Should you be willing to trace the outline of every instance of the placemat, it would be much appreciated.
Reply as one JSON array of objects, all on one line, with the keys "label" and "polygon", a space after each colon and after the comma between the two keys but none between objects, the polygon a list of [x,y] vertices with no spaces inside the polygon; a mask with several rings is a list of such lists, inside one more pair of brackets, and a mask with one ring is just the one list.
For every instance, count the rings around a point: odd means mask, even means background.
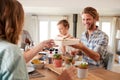
[{"label": "placemat", "polygon": [[35,70],[35,71],[29,73],[29,78],[35,78],[46,77],[44,75],[39,72]]}]

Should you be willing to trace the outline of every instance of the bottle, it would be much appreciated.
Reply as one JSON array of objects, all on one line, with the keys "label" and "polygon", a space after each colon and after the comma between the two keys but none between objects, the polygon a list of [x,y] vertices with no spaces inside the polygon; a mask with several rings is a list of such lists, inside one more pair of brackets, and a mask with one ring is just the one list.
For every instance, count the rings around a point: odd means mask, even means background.
[{"label": "bottle", "polygon": [[52,64],[53,60],[52,62],[52,51],[54,50],[50,49],[50,52],[48,56],[48,63],[51,64]]},{"label": "bottle", "polygon": [[58,49],[55,49],[55,54],[58,54]]}]

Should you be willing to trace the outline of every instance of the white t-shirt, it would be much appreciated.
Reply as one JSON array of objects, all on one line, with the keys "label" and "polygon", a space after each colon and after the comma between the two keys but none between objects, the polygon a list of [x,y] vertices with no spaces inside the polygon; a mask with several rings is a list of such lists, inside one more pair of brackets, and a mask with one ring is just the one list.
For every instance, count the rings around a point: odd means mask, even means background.
[{"label": "white t-shirt", "polygon": [[[76,49],[74,48],[69,46],[65,46],[65,52],[62,52],[62,49],[63,45],[58,45],[59,49],[59,52],[62,53],[66,53],[66,52],[70,53],[70,51]],[[69,34],[65,35],[56,35],[58,36],[54,38],[58,40],[60,39],[61,40],[68,37],[71,38],[69,37],[74,37],[72,35]]]}]

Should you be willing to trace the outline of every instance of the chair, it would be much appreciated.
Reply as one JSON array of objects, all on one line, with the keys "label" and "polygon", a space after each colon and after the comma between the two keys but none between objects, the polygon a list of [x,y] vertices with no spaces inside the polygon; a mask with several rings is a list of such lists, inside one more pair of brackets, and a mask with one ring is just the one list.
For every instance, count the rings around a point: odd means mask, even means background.
[{"label": "chair", "polygon": [[104,59],[105,67],[104,65],[105,69],[110,70],[112,69],[114,58],[114,54],[112,52],[108,52],[108,53],[105,60]]}]

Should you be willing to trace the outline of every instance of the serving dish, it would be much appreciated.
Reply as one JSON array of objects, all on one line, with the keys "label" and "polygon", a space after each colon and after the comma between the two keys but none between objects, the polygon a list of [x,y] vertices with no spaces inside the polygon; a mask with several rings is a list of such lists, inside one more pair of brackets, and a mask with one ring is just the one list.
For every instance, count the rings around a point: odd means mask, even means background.
[{"label": "serving dish", "polygon": [[65,46],[70,45],[74,45],[79,43],[79,39],[70,39],[66,38],[64,39],[56,39],[54,40],[56,45],[64,45]]}]

